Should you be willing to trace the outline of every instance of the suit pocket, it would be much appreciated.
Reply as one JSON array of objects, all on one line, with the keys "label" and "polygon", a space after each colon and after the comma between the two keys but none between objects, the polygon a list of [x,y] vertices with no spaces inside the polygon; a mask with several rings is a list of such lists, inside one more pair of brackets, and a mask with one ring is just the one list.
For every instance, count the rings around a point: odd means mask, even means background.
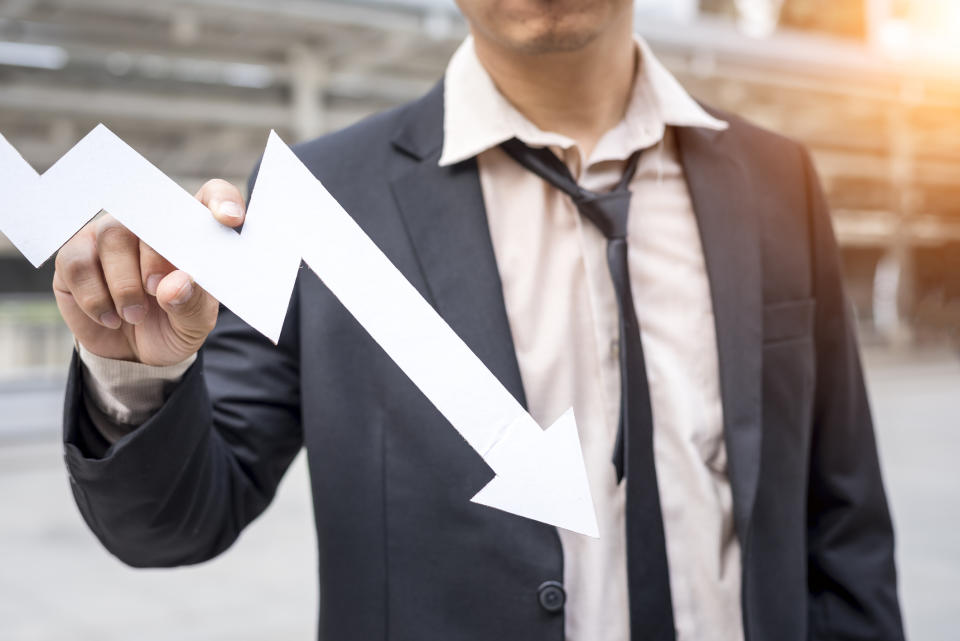
[{"label": "suit pocket", "polygon": [[802,299],[765,304],[763,311],[763,340],[765,345],[808,338],[812,337],[816,302],[813,298]]}]

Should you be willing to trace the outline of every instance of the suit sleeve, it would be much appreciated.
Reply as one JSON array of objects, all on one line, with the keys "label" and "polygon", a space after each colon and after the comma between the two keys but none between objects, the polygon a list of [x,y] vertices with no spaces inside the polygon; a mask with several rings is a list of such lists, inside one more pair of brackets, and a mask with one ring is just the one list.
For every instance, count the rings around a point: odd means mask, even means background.
[{"label": "suit sleeve", "polygon": [[164,401],[169,395],[168,391],[177,385],[196,358],[196,353],[174,365],[156,367],[135,362],[104,358],[90,352],[78,343],[76,348],[82,379],[85,408],[96,428],[110,445],[145,421],[162,406]]},{"label": "suit sleeve", "polygon": [[811,640],[833,640],[894,641],[903,639],[894,556],[894,534],[882,481],[873,426],[860,363],[853,316],[842,286],[840,258],[826,202],[808,154],[803,152],[810,212],[813,255],[813,279],[817,308],[815,330],[817,373],[808,495],[808,575]]},{"label": "suit sleeve", "polygon": [[157,412],[133,431],[110,445],[92,424],[83,400],[80,364],[75,356],[67,391],[64,426],[65,456],[73,494],[85,521],[108,550],[124,562],[135,567],[161,567],[204,562],[228,548],[243,529],[269,505],[283,474],[302,445],[299,384],[298,297],[295,289],[279,345],[274,345],[223,307],[217,324],[196,360]]}]

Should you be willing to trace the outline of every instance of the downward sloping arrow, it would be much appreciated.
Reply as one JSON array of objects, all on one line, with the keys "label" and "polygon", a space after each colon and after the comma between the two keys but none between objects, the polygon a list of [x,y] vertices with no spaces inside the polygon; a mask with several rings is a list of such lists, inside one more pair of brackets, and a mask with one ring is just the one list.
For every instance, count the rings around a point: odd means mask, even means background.
[{"label": "downward sloping arrow", "polygon": [[472,498],[475,502],[594,537],[598,529],[572,409],[544,431],[406,279],[275,133],[270,134],[242,233],[218,224],[206,208],[101,124],[41,176],[0,135],[0,229],[36,267],[44,262],[97,212],[104,209],[239,316],[274,342],[278,340],[301,258],[492,469],[496,476]]}]

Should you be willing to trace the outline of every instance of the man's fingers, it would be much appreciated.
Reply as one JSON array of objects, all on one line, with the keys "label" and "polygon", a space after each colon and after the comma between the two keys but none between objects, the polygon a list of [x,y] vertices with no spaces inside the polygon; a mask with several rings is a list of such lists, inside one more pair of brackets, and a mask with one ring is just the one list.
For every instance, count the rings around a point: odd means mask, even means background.
[{"label": "man's fingers", "polygon": [[161,280],[176,269],[176,268],[152,248],[141,240],[139,247],[140,265],[140,273],[142,277],[142,284],[146,293],[152,296],[156,296],[158,287]]},{"label": "man's fingers", "polygon": [[228,182],[220,179],[214,179],[205,183],[196,194],[197,199],[210,209],[216,219],[221,223],[230,227],[239,227],[243,222],[245,214],[244,199],[238,188]]},{"label": "man's fingers", "polygon": [[71,296],[82,311],[94,321],[110,329],[118,329],[121,325],[121,321],[105,281],[98,258],[96,241],[92,229],[84,228],[58,252],[55,263],[54,290],[61,296]]},{"label": "man's fingers", "polygon": [[145,295],[142,284],[139,251],[140,241],[135,235],[110,216],[106,216],[98,222],[96,240],[97,248],[102,270],[110,295],[114,302],[116,310],[125,321],[132,324],[139,324],[146,316],[147,309]]},{"label": "man's fingers", "polygon": [[181,270],[175,270],[161,280],[157,289],[157,301],[161,308],[168,314],[171,324],[185,341],[200,343],[209,334],[216,322],[219,304],[214,298],[194,282],[190,276]]}]

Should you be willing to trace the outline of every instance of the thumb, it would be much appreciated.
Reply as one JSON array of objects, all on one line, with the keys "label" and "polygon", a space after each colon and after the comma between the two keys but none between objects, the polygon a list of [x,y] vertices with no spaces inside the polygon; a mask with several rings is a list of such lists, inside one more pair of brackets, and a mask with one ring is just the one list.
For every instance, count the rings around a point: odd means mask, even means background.
[{"label": "thumb", "polygon": [[186,272],[175,270],[163,278],[157,286],[156,299],[162,310],[167,313],[172,328],[180,334],[185,340],[202,342],[212,329],[216,321],[219,306],[217,301],[198,285],[193,280]]}]

